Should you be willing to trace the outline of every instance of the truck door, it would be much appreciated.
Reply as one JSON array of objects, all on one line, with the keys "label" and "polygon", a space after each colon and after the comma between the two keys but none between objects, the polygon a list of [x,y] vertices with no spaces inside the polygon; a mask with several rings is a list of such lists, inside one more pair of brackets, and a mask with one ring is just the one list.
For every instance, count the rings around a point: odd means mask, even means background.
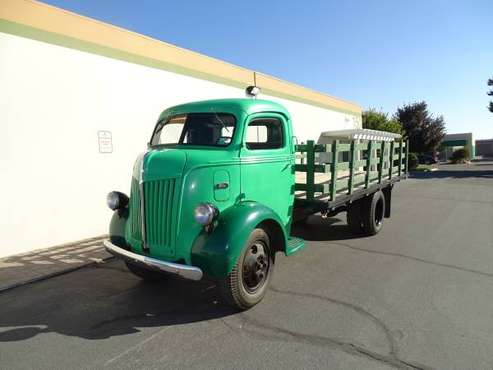
[{"label": "truck door", "polygon": [[243,142],[240,154],[241,160],[241,191],[243,195],[243,200],[250,200],[258,202],[274,210],[286,226],[290,223],[294,196],[294,174],[292,170],[294,162],[294,154],[292,150],[291,135],[289,123],[282,115],[271,113],[263,113],[249,116],[246,123],[243,138]]}]

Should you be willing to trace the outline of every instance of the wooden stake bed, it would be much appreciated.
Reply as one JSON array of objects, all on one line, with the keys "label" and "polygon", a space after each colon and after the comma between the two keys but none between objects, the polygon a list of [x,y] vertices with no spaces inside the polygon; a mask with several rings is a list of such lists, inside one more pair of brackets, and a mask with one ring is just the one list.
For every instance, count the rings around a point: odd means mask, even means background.
[{"label": "wooden stake bed", "polygon": [[295,207],[310,208],[314,212],[331,210],[348,204],[356,200],[407,177],[408,167],[408,143],[400,139],[399,141],[367,140],[348,140],[344,143],[334,139],[330,144],[316,144],[312,141],[296,146],[297,157],[295,167]]}]

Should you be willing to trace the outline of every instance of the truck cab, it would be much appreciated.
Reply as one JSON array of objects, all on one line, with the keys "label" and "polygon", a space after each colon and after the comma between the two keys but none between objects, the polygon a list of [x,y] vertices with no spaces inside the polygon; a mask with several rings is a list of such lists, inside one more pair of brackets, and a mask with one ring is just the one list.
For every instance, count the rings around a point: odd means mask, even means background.
[{"label": "truck cab", "polygon": [[184,104],[167,109],[161,114],[155,126],[146,152],[138,157],[133,168],[130,196],[117,192],[109,193],[108,204],[115,211],[110,226],[110,238],[105,245],[110,252],[125,259],[130,270],[145,279],[162,277],[162,272],[196,280],[204,275],[220,281],[226,300],[239,308],[248,308],[262,299],[271,276],[276,251],[291,255],[304,246],[303,240],[289,237],[293,211],[295,178],[294,171],[295,152],[290,114],[280,105],[271,101],[251,99],[225,99]]}]

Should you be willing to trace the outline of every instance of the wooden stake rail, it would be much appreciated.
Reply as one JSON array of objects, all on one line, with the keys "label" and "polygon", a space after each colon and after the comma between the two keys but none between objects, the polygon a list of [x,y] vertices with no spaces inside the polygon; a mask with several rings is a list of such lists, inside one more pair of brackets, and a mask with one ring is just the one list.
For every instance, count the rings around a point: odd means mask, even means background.
[{"label": "wooden stake rail", "polygon": [[[302,153],[302,163],[295,165],[295,171],[306,173],[306,183],[295,183],[295,191],[304,191],[306,200],[311,201],[318,197],[328,197],[328,201],[334,201],[338,195],[350,195],[356,190],[367,189],[371,186],[396,177],[400,177],[408,172],[408,143],[402,140],[396,141],[360,141],[354,140],[349,143],[340,143],[338,139],[329,144],[316,144],[310,140],[306,144],[296,145],[295,150]],[[315,173],[325,173],[330,174],[330,182],[315,183]],[[324,163],[315,163],[317,153],[328,153],[328,160],[324,160]],[[340,177],[342,171],[346,172]],[[344,157],[348,158],[344,162]]]}]

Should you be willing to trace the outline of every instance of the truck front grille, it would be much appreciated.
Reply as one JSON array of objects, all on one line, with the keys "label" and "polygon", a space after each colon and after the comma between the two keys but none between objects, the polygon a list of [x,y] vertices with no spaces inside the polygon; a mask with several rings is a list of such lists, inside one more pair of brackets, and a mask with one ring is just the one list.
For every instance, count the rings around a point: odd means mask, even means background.
[{"label": "truck front grille", "polygon": [[142,236],[141,229],[141,219],[140,200],[139,180],[132,178],[131,187],[130,209],[131,225],[131,235],[134,239],[141,240]]},{"label": "truck front grille", "polygon": [[[176,179],[168,179],[166,180],[148,181],[144,183],[144,205],[145,219],[146,241],[148,247],[153,248],[165,248],[167,253],[172,253],[176,233],[174,219],[176,216],[174,211],[173,202],[176,195],[175,193]],[[133,239],[142,240],[142,228],[140,203],[141,199],[139,181],[133,178],[131,185],[130,216],[131,218],[131,235]]]},{"label": "truck front grille", "polygon": [[155,246],[170,248],[174,243],[175,231],[173,226],[174,214],[173,199],[174,201],[176,180],[174,179],[168,179],[166,180],[161,180],[144,182],[145,216],[145,223],[147,243],[150,247]]}]

